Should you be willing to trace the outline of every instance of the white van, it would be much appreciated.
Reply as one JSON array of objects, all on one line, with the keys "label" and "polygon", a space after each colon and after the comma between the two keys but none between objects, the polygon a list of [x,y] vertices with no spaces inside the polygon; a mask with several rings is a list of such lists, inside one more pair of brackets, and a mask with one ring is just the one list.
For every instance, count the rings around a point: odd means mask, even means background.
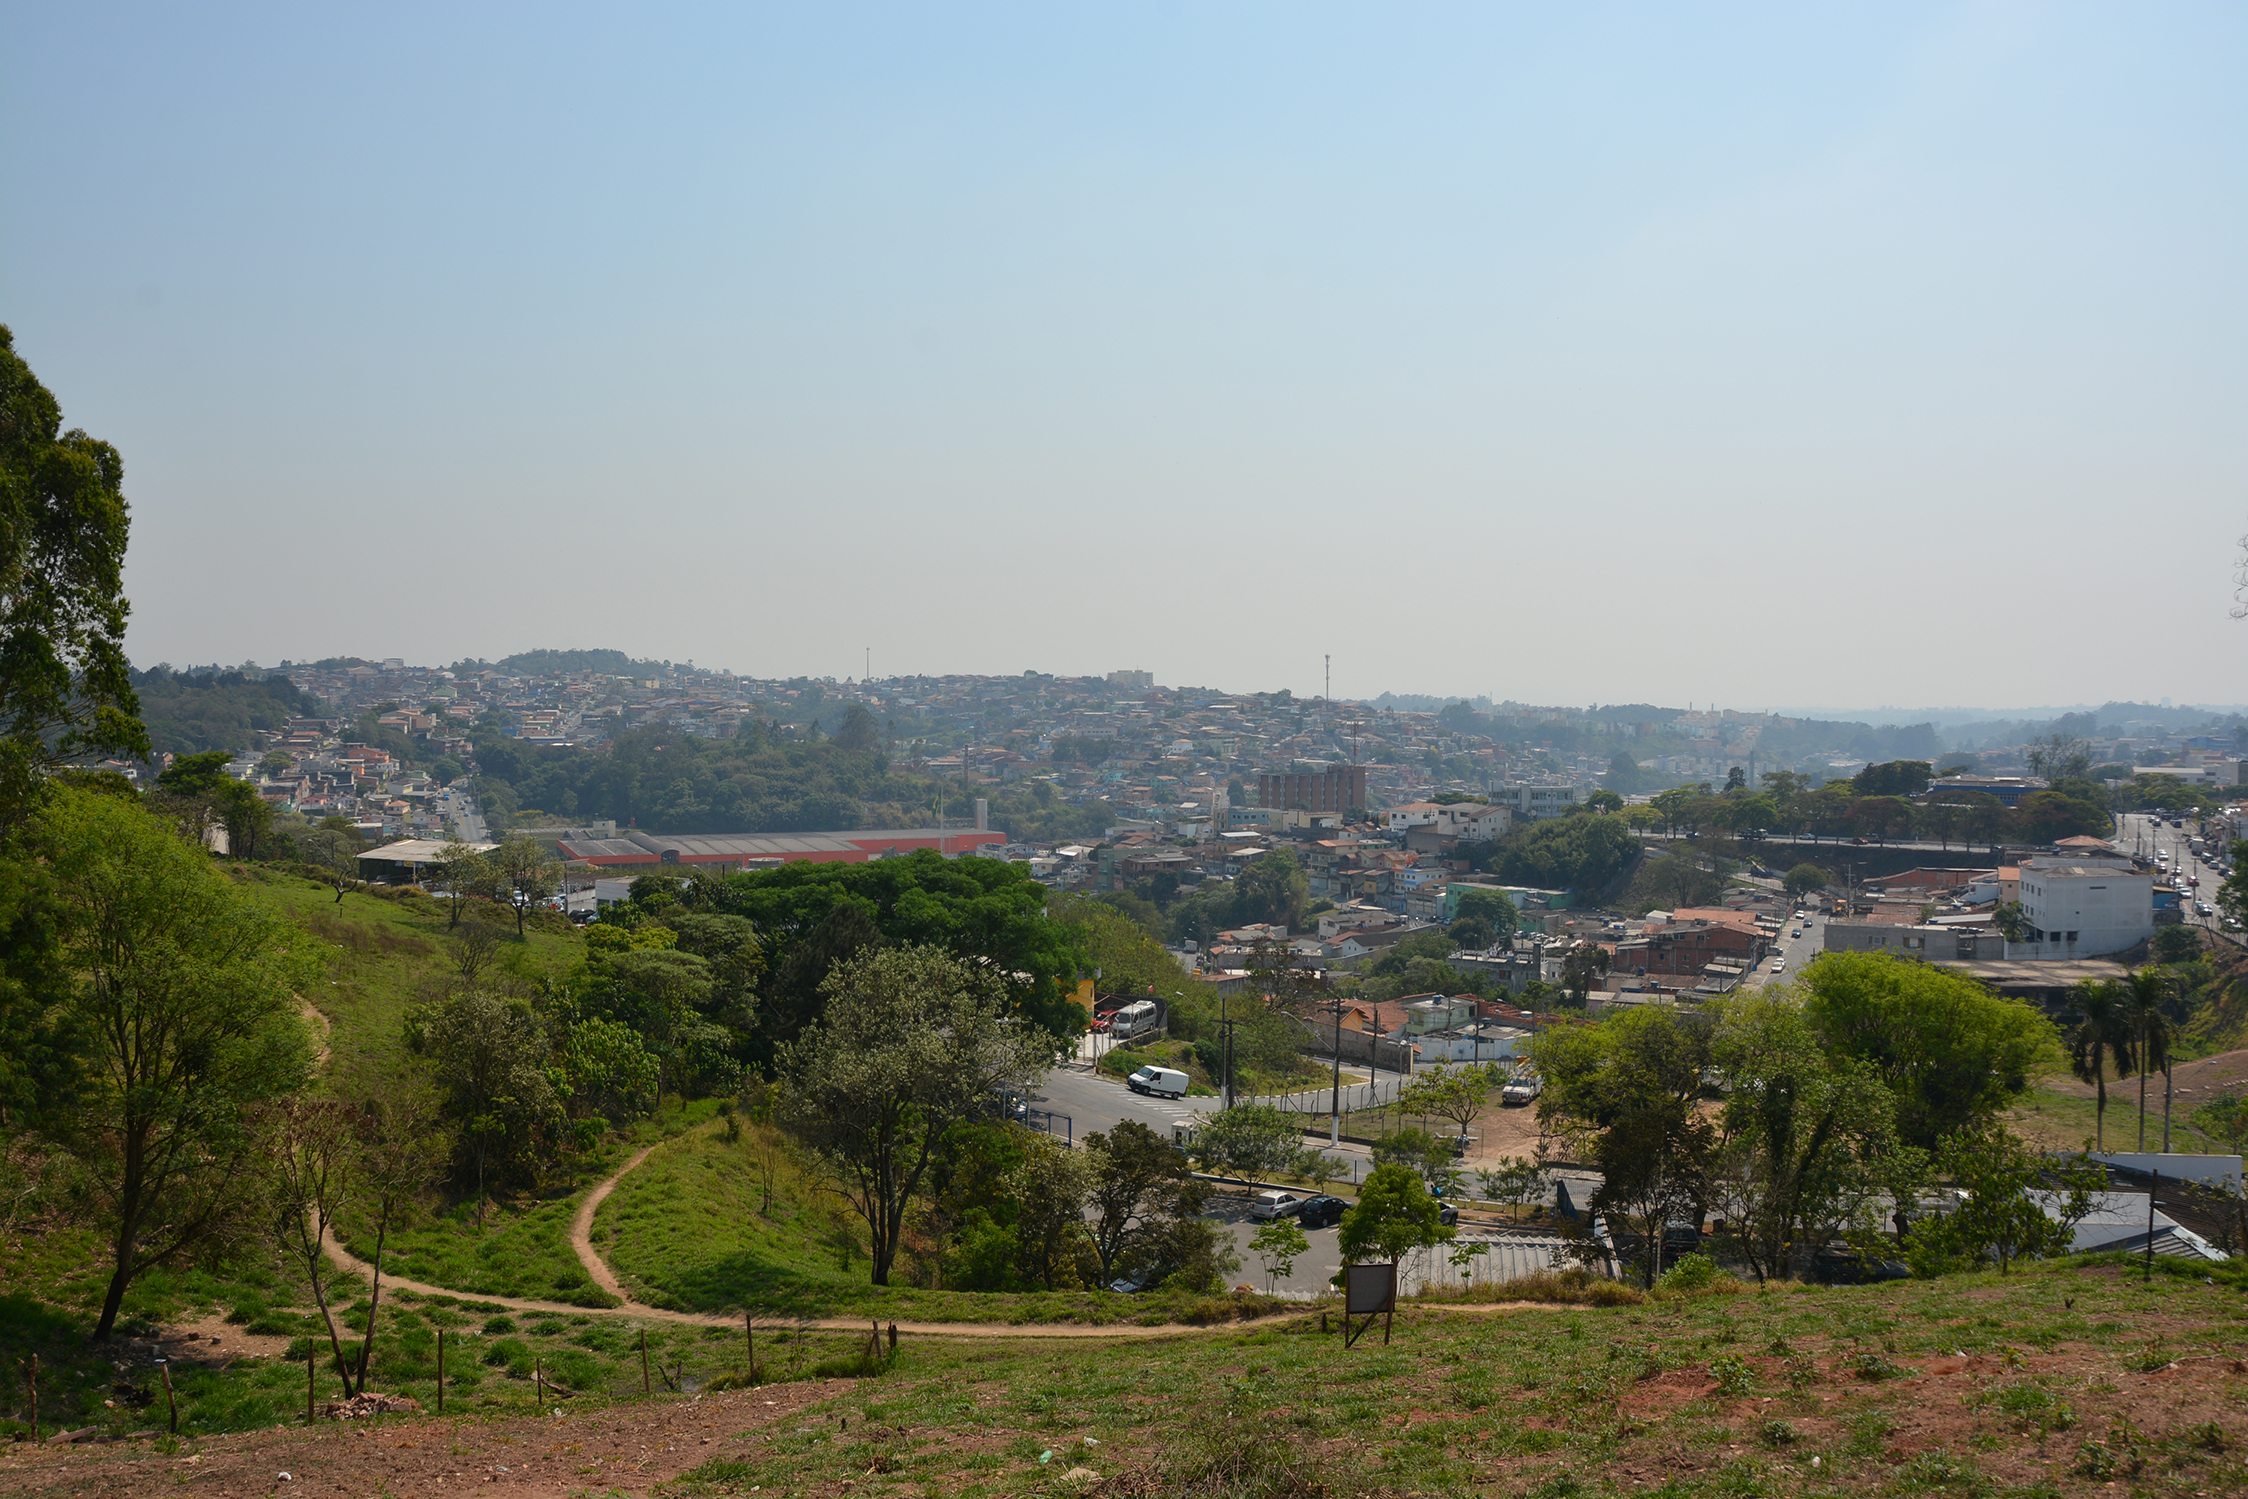
[{"label": "white van", "polygon": [[1109,1033],[1114,1040],[1123,1041],[1154,1030],[1157,1024],[1157,1007],[1153,1002],[1142,1000],[1121,1007],[1111,1015]]},{"label": "white van", "polygon": [[1185,1072],[1148,1064],[1126,1077],[1127,1086],[1135,1093],[1160,1097],[1175,1098],[1183,1097],[1188,1090],[1189,1080]]}]

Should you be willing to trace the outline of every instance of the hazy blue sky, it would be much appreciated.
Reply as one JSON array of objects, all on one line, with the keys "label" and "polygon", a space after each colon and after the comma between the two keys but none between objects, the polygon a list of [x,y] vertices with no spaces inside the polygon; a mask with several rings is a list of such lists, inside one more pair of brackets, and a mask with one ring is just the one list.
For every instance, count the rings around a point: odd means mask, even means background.
[{"label": "hazy blue sky", "polygon": [[2248,529],[2248,11],[2236,5],[1912,5],[1221,6],[225,7],[7,4],[0,14],[0,312],[73,421],[122,447],[134,509],[132,654],[142,664],[349,653],[443,660],[542,645],[601,645],[761,674],[931,671],[1152,669],[1160,681],[1316,691],[1326,651],[1338,694],[1460,691],[1539,701],[1998,703],[2247,698],[2248,625],[2229,621],[2237,536]]}]

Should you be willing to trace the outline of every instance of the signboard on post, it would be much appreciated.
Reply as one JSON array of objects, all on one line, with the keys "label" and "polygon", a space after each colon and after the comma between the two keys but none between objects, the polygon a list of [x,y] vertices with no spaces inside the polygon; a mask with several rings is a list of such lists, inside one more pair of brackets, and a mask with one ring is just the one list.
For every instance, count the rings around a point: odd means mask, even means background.
[{"label": "signboard on post", "polygon": [[[1348,1264],[1344,1265],[1345,1295],[1344,1335],[1346,1351],[1369,1329],[1376,1315],[1384,1319],[1384,1344],[1389,1342],[1396,1295],[1396,1263]],[[1361,1317],[1365,1319],[1354,1328],[1352,1319]]]}]

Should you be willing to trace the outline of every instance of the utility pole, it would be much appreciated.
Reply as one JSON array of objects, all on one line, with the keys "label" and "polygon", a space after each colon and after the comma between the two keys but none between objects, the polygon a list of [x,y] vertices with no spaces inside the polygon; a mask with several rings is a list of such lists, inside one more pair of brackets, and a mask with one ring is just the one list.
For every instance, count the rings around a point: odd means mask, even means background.
[{"label": "utility pole", "polygon": [[1333,1042],[1333,1061],[1331,1111],[1331,1147],[1339,1147],[1340,1012],[1342,1005],[1342,994],[1330,984],[1331,992],[1330,1004],[1334,1029]]},{"label": "utility pole", "polygon": [[1331,654],[1323,654],[1324,672],[1323,702],[1331,703]]}]

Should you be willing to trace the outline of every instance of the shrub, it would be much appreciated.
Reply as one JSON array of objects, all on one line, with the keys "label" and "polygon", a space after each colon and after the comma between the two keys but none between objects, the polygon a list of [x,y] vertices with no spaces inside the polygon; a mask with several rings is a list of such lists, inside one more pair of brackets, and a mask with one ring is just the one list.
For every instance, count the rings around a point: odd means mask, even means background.
[{"label": "shrub", "polygon": [[1559,1271],[1540,1271],[1505,1282],[1475,1286],[1466,1300],[1523,1301],[1603,1307],[1641,1305],[1646,1298],[1638,1288],[1591,1274],[1584,1267],[1572,1267]]},{"label": "shrub", "polygon": [[1860,1379],[1876,1382],[1905,1377],[1907,1371],[1882,1354],[1870,1350],[1857,1354],[1851,1361],[1853,1371]]},{"label": "shrub", "polygon": [[1750,1394],[1753,1387],[1753,1368],[1743,1359],[1734,1355],[1722,1355],[1710,1362],[1709,1369],[1719,1394],[1728,1398],[1739,1398]]},{"label": "shrub", "polygon": [[1760,1438],[1767,1445],[1777,1447],[1789,1445],[1797,1440],[1797,1433],[1790,1422],[1779,1418],[1770,1418],[1763,1422],[1759,1432]]},{"label": "shrub", "polygon": [[1689,1253],[1678,1260],[1658,1281],[1656,1289],[1659,1296],[1692,1297],[1696,1296],[1737,1294],[1743,1289],[1742,1282],[1719,1268],[1714,1261],[1698,1253]]}]

